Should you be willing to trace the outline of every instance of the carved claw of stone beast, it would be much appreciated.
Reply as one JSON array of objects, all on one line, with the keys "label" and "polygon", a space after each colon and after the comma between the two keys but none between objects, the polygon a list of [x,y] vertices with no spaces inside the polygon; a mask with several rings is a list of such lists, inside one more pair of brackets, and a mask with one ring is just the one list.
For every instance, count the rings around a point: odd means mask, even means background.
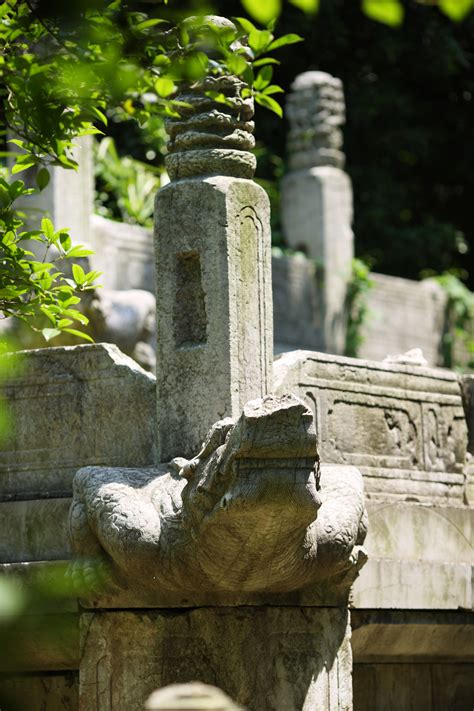
[{"label": "carved claw of stone beast", "polygon": [[366,524],[361,474],[353,467],[320,467],[313,416],[304,403],[292,395],[279,397],[270,396],[247,403],[240,418],[219,421],[211,429],[197,456],[191,460],[177,458],[171,463],[145,469],[121,469],[90,467],[79,471],[74,480],[74,501],[71,513],[71,535],[74,547],[80,556],[106,555],[128,587],[145,588],[163,592],[284,592],[298,589],[319,580],[346,575],[360,567],[361,556],[359,548],[363,540]]}]

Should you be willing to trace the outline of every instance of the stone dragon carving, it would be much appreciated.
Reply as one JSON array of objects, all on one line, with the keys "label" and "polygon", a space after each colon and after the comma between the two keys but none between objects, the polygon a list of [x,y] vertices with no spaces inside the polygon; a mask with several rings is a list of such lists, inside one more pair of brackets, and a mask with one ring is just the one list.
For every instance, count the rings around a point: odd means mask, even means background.
[{"label": "stone dragon carving", "polygon": [[361,546],[365,537],[366,525],[362,477],[356,468],[348,466],[320,466],[313,417],[306,405],[292,394],[279,397],[270,396],[248,402],[238,420],[226,419],[217,422],[210,430],[197,456],[190,460],[178,458],[169,463],[142,469],[87,467],[77,473],[74,480],[74,496],[70,517],[71,539],[79,561],[96,557],[109,561],[121,585],[171,592],[288,592],[325,580],[351,582],[366,559]]}]

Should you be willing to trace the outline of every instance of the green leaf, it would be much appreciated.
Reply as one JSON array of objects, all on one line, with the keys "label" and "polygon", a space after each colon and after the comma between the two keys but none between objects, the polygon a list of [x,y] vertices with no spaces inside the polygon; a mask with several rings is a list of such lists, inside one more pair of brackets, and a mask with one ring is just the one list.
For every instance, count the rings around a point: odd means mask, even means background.
[{"label": "green leaf", "polygon": [[57,328],[42,328],[41,332],[46,341],[48,341],[57,336],[61,334],[61,330]]},{"label": "green leaf", "polygon": [[272,51],[277,49],[281,47],[297,43],[303,41],[302,37],[296,34],[287,34],[273,41],[268,48],[268,51]]},{"label": "green leaf", "polygon": [[36,165],[38,161],[35,157],[30,157],[29,161],[25,162],[22,162],[16,161],[11,170],[11,173],[14,174],[21,172]]},{"label": "green leaf", "polygon": [[254,82],[253,86],[255,90],[259,91],[263,89],[270,84],[271,79],[273,74],[273,70],[271,66],[265,66],[259,73]]},{"label": "green leaf", "polygon": [[160,97],[165,98],[174,92],[176,87],[175,83],[170,79],[166,77],[159,77],[155,83],[155,88],[157,92]]},{"label": "green leaf", "polygon": [[275,113],[282,119],[283,114],[282,107],[273,99],[269,96],[264,95],[260,94],[256,94],[255,98],[256,102]]},{"label": "green leaf", "polygon": [[273,39],[273,35],[267,30],[255,30],[250,33],[248,39],[248,43],[250,47],[255,53],[257,55],[261,53],[268,48],[271,43]]},{"label": "green leaf", "polygon": [[76,284],[80,286],[85,283],[86,279],[86,277],[85,273],[83,269],[80,265],[76,264],[72,264],[72,270],[74,281],[75,279]]},{"label": "green leaf", "polygon": [[308,14],[314,14],[319,10],[320,0],[289,0],[291,4],[302,10],[304,12]]},{"label": "green leaf", "polygon": [[152,18],[143,21],[137,24],[134,29],[141,31],[148,28],[152,27],[158,24],[166,22],[165,21],[165,20],[157,18]]},{"label": "green leaf", "polygon": [[64,331],[71,334],[88,341],[94,344],[94,340],[90,335],[75,329],[65,328]]},{"label": "green leaf", "polygon": [[41,168],[38,172],[36,176],[36,183],[39,189],[42,190],[49,184],[50,180],[50,174],[47,168]]},{"label": "green leaf", "polygon": [[265,57],[252,62],[252,66],[254,67],[258,67],[263,66],[270,64],[278,65],[280,64],[279,60],[276,59],[272,57]]},{"label": "green leaf", "polygon": [[49,241],[53,241],[54,239],[54,227],[51,221],[47,218],[43,218],[41,222],[41,229],[42,231]]},{"label": "green leaf", "polygon": [[393,27],[399,26],[403,22],[404,14],[404,10],[400,0],[363,0],[362,5],[363,12],[370,18]]},{"label": "green leaf", "polygon": [[238,17],[234,17],[233,20],[237,21],[241,26],[246,33],[249,34],[253,31],[258,31],[254,24],[246,18]]},{"label": "green leaf", "polygon": [[439,9],[452,20],[455,21],[461,21],[474,7],[474,0],[439,0]]},{"label": "green leaf", "polygon": [[232,74],[239,76],[247,70],[248,64],[244,57],[238,54],[232,54],[227,58],[226,63],[228,68]]},{"label": "green leaf", "polygon": [[78,246],[73,247],[67,251],[65,256],[69,258],[70,257],[83,257],[88,256],[94,254],[94,251],[85,247],[81,245],[76,245]]},{"label": "green leaf", "polygon": [[266,25],[279,16],[281,12],[282,6],[281,0],[241,0],[241,3],[246,12],[254,19],[263,25]]}]

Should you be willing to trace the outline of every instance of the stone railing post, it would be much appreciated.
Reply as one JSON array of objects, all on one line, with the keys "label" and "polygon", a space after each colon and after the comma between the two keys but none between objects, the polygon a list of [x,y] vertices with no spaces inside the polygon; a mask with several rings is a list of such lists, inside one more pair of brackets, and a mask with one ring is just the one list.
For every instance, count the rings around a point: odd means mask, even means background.
[{"label": "stone railing post", "polygon": [[343,169],[345,159],[342,150],[342,126],[346,117],[342,81],[324,72],[310,71],[296,77],[287,100],[286,111],[290,125],[288,141],[289,172],[282,182],[282,217],[284,232],[288,246],[306,253],[308,257],[316,262],[318,269],[322,318],[321,348],[326,352],[343,353],[345,342],[345,319],[344,312],[347,284],[350,277],[353,254],[352,211],[352,189],[350,179]]},{"label": "stone railing post", "polygon": [[[189,106],[180,109],[180,117],[169,121],[167,127],[170,138],[167,166],[172,181],[157,194],[155,213],[155,235],[157,278],[157,366],[158,450],[160,460],[167,460],[176,455],[194,452],[213,422],[225,416],[235,416],[249,399],[262,396],[271,389],[272,344],[272,319],[269,202],[265,191],[252,180],[256,163],[250,150],[253,146],[253,100],[241,96],[245,84],[236,77],[227,76],[199,81],[187,88],[178,98]],[[228,97],[228,104],[217,103],[206,94],[216,90]]]}]

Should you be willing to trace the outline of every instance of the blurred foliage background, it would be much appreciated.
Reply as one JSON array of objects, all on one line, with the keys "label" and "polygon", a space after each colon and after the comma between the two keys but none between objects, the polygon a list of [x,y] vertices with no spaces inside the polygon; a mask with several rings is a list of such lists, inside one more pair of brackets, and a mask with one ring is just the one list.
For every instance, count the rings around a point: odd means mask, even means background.
[{"label": "blurred foliage background", "polygon": [[[286,2],[277,25],[279,34],[296,33],[304,37],[304,43],[280,49],[273,81],[288,91],[295,75],[314,68],[325,71],[343,79],[348,117],[344,132],[348,171],[354,184],[356,255],[370,263],[375,271],[414,279],[450,270],[465,278],[470,288],[474,289],[474,267],[469,247],[473,240],[474,224],[471,197],[474,193],[474,143],[472,139],[474,123],[474,12],[468,13],[461,23],[452,20],[435,6],[404,0],[404,23],[395,27],[374,21],[362,12],[360,3],[341,0],[320,0],[318,14],[305,14]],[[278,183],[285,170],[285,141],[288,128],[286,123],[260,108],[256,124],[258,167],[257,176],[269,193],[273,204],[273,241],[280,246],[284,245],[278,217]],[[108,131],[114,136],[118,152],[152,164],[159,169],[162,164],[160,145],[150,155],[151,136],[127,123],[111,120]],[[199,10],[237,17],[243,12],[240,0],[214,0],[210,2],[173,2],[163,11],[173,17]]]}]

